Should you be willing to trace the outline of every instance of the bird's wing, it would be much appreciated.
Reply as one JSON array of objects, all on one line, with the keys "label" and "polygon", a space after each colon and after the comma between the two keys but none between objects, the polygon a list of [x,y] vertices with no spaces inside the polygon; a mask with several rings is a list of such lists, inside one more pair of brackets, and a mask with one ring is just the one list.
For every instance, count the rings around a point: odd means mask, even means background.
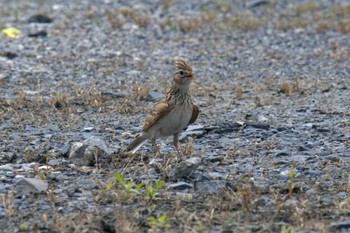
[{"label": "bird's wing", "polygon": [[189,125],[195,122],[198,117],[199,113],[199,109],[198,106],[194,105],[193,104],[193,109],[191,118],[188,124]]},{"label": "bird's wing", "polygon": [[161,101],[157,103],[152,110],[150,115],[143,125],[143,131],[147,131],[149,129],[156,123],[170,112],[171,108],[167,102],[165,101]]}]

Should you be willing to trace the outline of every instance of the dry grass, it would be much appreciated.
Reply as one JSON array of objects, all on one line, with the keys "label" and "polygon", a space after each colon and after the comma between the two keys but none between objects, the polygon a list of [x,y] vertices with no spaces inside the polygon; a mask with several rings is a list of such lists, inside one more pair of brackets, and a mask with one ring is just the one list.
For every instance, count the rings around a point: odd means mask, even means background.
[{"label": "dry grass", "polygon": [[311,12],[315,12],[321,9],[322,6],[319,3],[315,2],[306,2],[301,4],[300,4],[293,7],[292,6],[292,10],[295,14],[300,15],[304,14],[305,13]]},{"label": "dry grass", "polygon": [[50,102],[52,107],[58,110],[64,110],[68,108],[72,103],[72,99],[68,94],[64,94],[60,92],[56,93],[55,92],[51,98]]},{"label": "dry grass", "polygon": [[119,13],[125,17],[128,18],[130,18],[134,24],[141,28],[144,28],[148,26],[151,20],[151,16],[144,13],[138,12],[137,12],[133,9],[123,7],[119,9]]},{"label": "dry grass", "polygon": [[13,216],[17,214],[18,208],[14,201],[15,197],[15,192],[13,191],[11,191],[6,194],[0,194],[0,205],[4,208],[6,212],[9,216]]},{"label": "dry grass", "polygon": [[210,20],[201,20],[211,25],[216,20],[216,27],[220,30],[235,30],[254,31],[271,23],[275,28],[286,31],[297,28],[305,28],[309,27],[315,29],[318,33],[323,33],[329,30],[333,30],[340,33],[346,34],[350,32],[350,4],[342,4],[338,3],[333,5],[330,9],[323,9],[324,6],[316,1],[312,2],[308,2],[291,7],[281,12],[272,12],[271,5],[267,8],[264,16],[257,16],[251,11],[247,10],[239,12],[232,16],[233,9],[228,10],[230,7],[223,2],[218,4],[220,9],[224,15],[223,17],[219,19],[211,12]]},{"label": "dry grass", "polygon": [[236,84],[234,89],[235,91],[235,98],[239,100],[243,98],[243,89],[242,85],[238,84]]},{"label": "dry grass", "polygon": [[170,8],[174,1],[175,0],[162,0],[162,3],[165,9],[166,9]]},{"label": "dry grass", "polygon": [[91,106],[101,110],[105,107],[104,102],[104,101],[100,92],[98,91],[97,90],[96,86],[93,86],[89,88],[76,88],[75,90],[75,94],[77,97],[78,98],[82,100],[85,106]]},{"label": "dry grass", "polygon": [[181,148],[182,150],[183,155],[185,155],[185,157],[189,157],[193,154],[194,150],[194,144],[195,142],[193,137],[190,137],[188,141],[185,146]]},{"label": "dry grass", "polygon": [[294,83],[293,83],[290,81],[284,80],[280,80],[278,86],[279,84],[279,90],[280,92],[286,94],[284,95],[290,96],[294,94],[292,93],[299,93],[303,95],[306,95],[306,91],[303,87],[302,83],[301,83],[300,79],[295,79]]},{"label": "dry grass", "polygon": [[[270,23],[279,30],[288,30],[298,28],[304,28],[308,27],[316,29],[318,33],[323,33],[329,30],[333,30],[345,34],[350,32],[350,4],[334,4],[326,13],[322,12],[324,6],[316,1],[306,2],[302,4],[298,4],[281,12],[273,12],[273,3],[265,7],[265,15],[259,16],[247,9],[238,13],[225,1],[215,1],[216,9],[205,9],[200,16],[193,17],[173,18],[166,16],[158,22],[161,27],[171,29],[180,30],[184,32],[197,32],[201,29],[203,25],[212,25],[220,30],[235,30],[254,31],[261,27],[265,27]],[[147,27],[150,22],[150,16],[143,13],[136,13],[133,9],[125,8],[120,8],[119,13],[124,16],[131,19],[134,23],[140,27]],[[125,23],[121,19],[114,14],[106,14],[112,28],[120,28]],[[165,8],[169,8],[173,2],[172,0],[164,0],[163,4]],[[218,17],[217,11],[220,11],[224,16]]]},{"label": "dry grass", "polygon": [[133,88],[133,98],[138,101],[143,99],[147,97],[149,95],[150,91],[150,87],[145,85],[135,85]]},{"label": "dry grass", "polygon": [[305,28],[310,25],[310,21],[306,18],[300,17],[295,18],[293,17],[282,17],[280,18],[274,22],[275,25],[278,29],[286,31],[291,29],[300,28]]},{"label": "dry grass", "polygon": [[279,82],[279,88],[280,92],[284,93],[285,95],[290,96],[292,95],[293,91],[292,85],[290,84],[291,83],[285,80],[283,80]]},{"label": "dry grass", "polygon": [[40,156],[37,151],[30,147],[28,147],[24,149],[23,154],[24,161],[28,163],[33,162],[38,162],[40,160]]},{"label": "dry grass", "polygon": [[135,11],[132,15],[131,13],[131,18],[135,24],[141,28],[146,28],[149,24],[151,20],[151,17],[147,15],[143,14],[135,13]]},{"label": "dry grass", "polygon": [[179,20],[178,25],[180,30],[184,32],[196,32],[200,30],[200,28],[202,25],[204,23],[202,18],[194,17],[192,18],[184,18]]},{"label": "dry grass", "polygon": [[334,20],[329,20],[323,19],[318,22],[316,26],[316,31],[319,33],[325,33],[326,31],[333,30],[340,33],[345,34],[350,33],[350,19],[341,19],[336,21]]},{"label": "dry grass", "polygon": [[85,17],[91,19],[96,18],[98,15],[98,9],[97,7],[93,5],[89,5],[89,6],[86,12],[85,13]]},{"label": "dry grass", "polygon": [[16,99],[15,100],[12,105],[14,108],[19,109],[21,108],[26,104],[27,100],[27,95],[22,89],[17,95]]},{"label": "dry grass", "polygon": [[122,28],[125,22],[124,21],[119,15],[118,13],[114,13],[110,11],[107,11],[106,14],[108,21],[111,26],[112,29],[118,29]]},{"label": "dry grass", "polygon": [[266,102],[265,98],[261,96],[257,96],[255,99],[255,102],[258,107],[260,107],[264,106]]},{"label": "dry grass", "polygon": [[224,24],[223,25],[219,25],[219,28],[227,30],[237,30],[252,31],[256,30],[261,26],[264,24],[265,18],[259,18],[255,16],[255,15],[248,11],[247,12],[243,12],[237,13],[237,15],[233,17],[225,15],[223,20]]},{"label": "dry grass", "polygon": [[[100,232],[100,224],[97,220],[95,214],[77,213],[62,216],[57,213],[59,212],[53,212],[54,213],[52,216],[48,214],[44,214],[42,217],[42,223],[46,229],[50,229],[50,231],[66,233],[73,232],[89,232],[96,233]],[[40,231],[40,229],[36,229],[35,225],[33,231]]]}]

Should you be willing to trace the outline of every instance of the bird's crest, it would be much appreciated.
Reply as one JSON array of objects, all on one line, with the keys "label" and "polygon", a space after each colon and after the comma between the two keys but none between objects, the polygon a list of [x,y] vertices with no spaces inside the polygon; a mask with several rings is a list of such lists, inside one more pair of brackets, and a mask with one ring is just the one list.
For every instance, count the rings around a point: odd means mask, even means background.
[{"label": "bird's crest", "polygon": [[185,70],[191,73],[192,73],[192,68],[184,59],[178,58],[177,60],[176,58],[175,65],[176,70]]}]

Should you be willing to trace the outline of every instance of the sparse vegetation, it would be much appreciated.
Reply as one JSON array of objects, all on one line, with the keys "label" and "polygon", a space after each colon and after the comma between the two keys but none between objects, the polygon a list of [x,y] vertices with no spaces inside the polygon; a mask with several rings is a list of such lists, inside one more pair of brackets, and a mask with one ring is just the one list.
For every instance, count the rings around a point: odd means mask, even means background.
[{"label": "sparse vegetation", "polygon": [[294,94],[295,93],[299,93],[303,95],[305,95],[307,94],[305,89],[302,85],[300,79],[296,78],[294,83],[290,82],[292,81],[282,80],[279,82],[279,90],[280,92],[285,94],[286,96],[290,96]]},{"label": "sparse vegetation", "polygon": [[125,22],[124,21],[119,15],[119,13],[108,11],[107,10],[106,15],[108,20],[110,24],[112,29],[119,29],[123,27],[121,26],[123,26]]},{"label": "sparse vegetation", "polygon": [[126,182],[123,177],[120,173],[116,173],[115,175],[116,179],[121,186],[125,192],[127,196],[127,197],[131,197],[131,195],[136,194],[140,194],[139,189],[145,185],[142,183],[136,184],[132,181]]},{"label": "sparse vegetation", "polygon": [[291,85],[288,81],[284,80],[282,80],[279,84],[280,91],[286,95],[289,96],[291,96],[293,92],[293,89]]},{"label": "sparse vegetation", "polygon": [[165,229],[169,228],[169,224],[167,222],[167,216],[168,215],[164,214],[162,215],[157,218],[153,217],[153,216],[149,218],[150,224],[155,227],[159,229],[160,230],[167,230]]},{"label": "sparse vegetation", "polygon": [[252,13],[248,12],[241,12],[243,13],[238,13],[237,16],[232,17],[226,16],[223,19],[226,24],[220,27],[227,30],[238,30],[253,31],[259,28],[259,26],[263,24],[264,19],[260,19],[253,15]]},{"label": "sparse vegetation", "polygon": [[193,154],[194,150],[194,138],[192,137],[190,137],[188,141],[184,147],[183,146],[182,151],[183,155],[186,155],[184,156],[189,157]]},{"label": "sparse vegetation", "polygon": [[295,179],[295,175],[296,175],[294,167],[292,166],[289,171],[288,177],[289,175],[288,184],[288,198],[292,198],[293,194],[294,185]]},{"label": "sparse vegetation", "polygon": [[156,199],[158,195],[158,190],[160,190],[165,184],[165,182],[160,180],[159,180],[155,183],[151,182],[146,185],[146,195],[149,201],[152,201]]},{"label": "sparse vegetation", "polygon": [[[350,86],[348,80],[350,5],[345,1],[256,1],[258,5],[250,6],[251,1],[217,0],[180,3],[172,0],[131,2],[124,5],[115,1],[94,6],[90,1],[70,1],[69,8],[46,0],[32,1],[19,0],[15,1],[0,1],[0,27],[15,27],[22,31],[20,38],[11,40],[1,33],[0,71],[0,231],[11,232],[218,232],[274,232],[289,233],[297,231],[334,232],[338,229],[349,230],[340,223],[350,215],[350,178],[347,172],[350,128],[348,94]],[[201,161],[200,166],[189,177],[175,178],[171,175],[181,161],[169,140],[158,141],[163,157],[155,157],[149,141],[131,159],[122,153],[132,136],[140,131],[142,121],[147,115],[157,98],[157,93],[164,93],[171,83],[172,59],[176,56],[183,56],[192,61],[196,77],[190,90],[201,112],[196,124],[201,125],[196,133],[183,139],[180,148],[184,160],[196,155]],[[94,167],[76,165],[69,159],[71,144],[83,141],[91,136],[101,137],[112,152],[110,156],[101,156]],[[23,196],[15,192],[16,181],[22,177],[34,178],[49,184],[46,193],[29,193]],[[52,23],[43,25],[27,23],[27,19],[39,10],[54,18]],[[38,29],[48,30],[45,38],[31,38],[27,34]]]},{"label": "sparse vegetation", "polygon": [[179,29],[184,32],[195,32],[199,31],[201,26],[203,23],[203,19],[199,17],[195,17],[193,18],[188,18],[180,19],[178,25],[179,25]]},{"label": "sparse vegetation", "polygon": [[15,191],[11,191],[6,194],[0,194],[0,205],[4,208],[6,212],[9,216],[13,216],[17,213],[18,209],[17,205],[14,203],[15,195],[16,194]]}]

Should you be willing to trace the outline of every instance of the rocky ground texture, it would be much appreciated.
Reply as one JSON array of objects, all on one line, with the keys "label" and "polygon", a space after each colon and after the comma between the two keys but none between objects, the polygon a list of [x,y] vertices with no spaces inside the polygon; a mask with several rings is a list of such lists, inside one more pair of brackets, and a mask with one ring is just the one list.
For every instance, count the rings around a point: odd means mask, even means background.
[{"label": "rocky ground texture", "polygon": [[[2,31],[0,38],[0,232],[284,232],[346,232],[350,230],[350,7],[349,1],[293,1],[281,0],[235,1],[223,0],[185,1],[179,0],[139,1],[95,0],[89,1],[20,0],[0,2],[0,29],[13,27],[21,31],[17,38]],[[155,158],[150,143],[146,143],[134,156],[122,154],[123,149],[140,131],[142,123],[151,108],[169,86],[175,57],[184,57],[192,64],[197,75],[191,90],[201,112],[196,124],[189,127],[181,136],[183,160],[178,159],[170,139],[159,142],[164,158]]]}]

